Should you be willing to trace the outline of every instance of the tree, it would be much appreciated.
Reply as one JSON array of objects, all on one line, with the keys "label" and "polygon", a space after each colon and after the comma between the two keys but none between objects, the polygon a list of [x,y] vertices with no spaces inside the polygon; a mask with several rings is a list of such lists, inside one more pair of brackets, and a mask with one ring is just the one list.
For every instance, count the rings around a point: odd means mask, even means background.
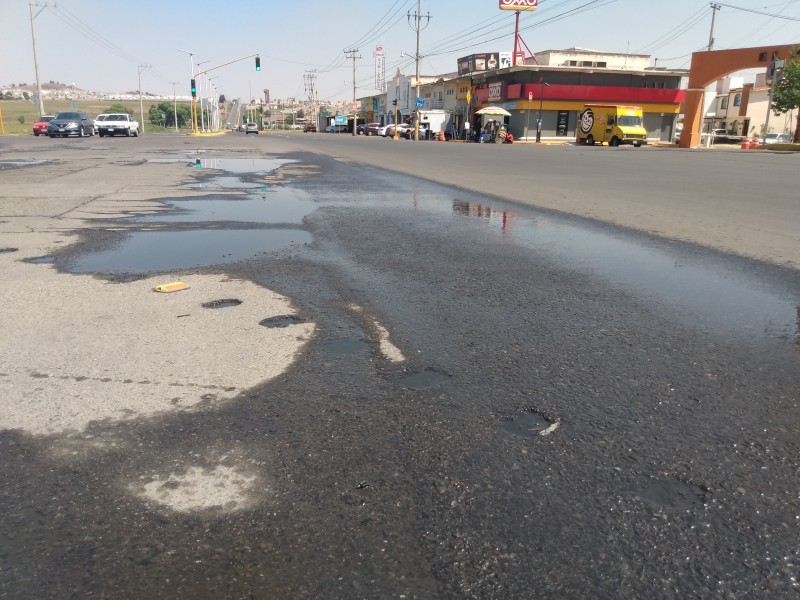
[{"label": "tree", "polygon": [[17,118],[17,119],[20,124],[24,124],[25,122],[25,116],[23,115],[19,115]]},{"label": "tree", "polygon": [[121,103],[115,103],[108,107],[105,112],[108,113],[126,113],[133,116],[134,112],[133,109],[124,107]]},{"label": "tree", "polygon": [[224,94],[221,94],[219,97],[219,104],[221,104],[225,103],[226,99]]},{"label": "tree", "polygon": [[30,95],[27,91],[23,91],[22,94],[25,100],[29,100],[30,99]]},{"label": "tree", "polygon": [[772,102],[772,106],[773,110],[776,115],[782,114],[793,110],[798,110],[797,120],[793,140],[796,143],[800,143],[800,109],[800,75],[800,56],[795,52],[794,59],[786,62],[784,69],[782,78],[776,82]]}]

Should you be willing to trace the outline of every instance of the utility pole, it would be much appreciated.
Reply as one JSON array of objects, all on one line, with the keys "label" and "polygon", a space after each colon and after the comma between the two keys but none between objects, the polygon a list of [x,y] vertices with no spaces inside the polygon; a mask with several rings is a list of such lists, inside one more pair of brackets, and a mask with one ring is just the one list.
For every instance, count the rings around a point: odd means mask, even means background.
[{"label": "utility pole", "polygon": [[[34,21],[37,16],[49,6],[46,2],[42,5],[30,3],[29,4],[33,50],[38,102],[38,115],[40,116],[44,115],[44,110],[42,92],[39,73],[39,68]],[[34,15],[33,10],[34,6],[39,7],[41,6],[40,10]]]},{"label": "utility pole", "polygon": [[712,50],[714,42],[714,32],[715,20],[716,12],[721,9],[721,5],[716,3],[711,3],[710,5],[712,12],[711,28],[710,31],[708,47],[708,51]]},{"label": "utility pole", "polygon": [[356,98],[356,60],[363,57],[355,55],[360,51],[357,49],[351,49],[343,52],[350,58],[352,58],[353,64],[353,102],[352,106],[353,114],[353,124],[352,135],[355,136],[356,134],[357,123]]},{"label": "utility pole", "polygon": [[180,82],[170,82],[173,86],[173,91],[174,113],[174,119],[175,131],[178,132],[177,108],[176,93],[176,85]]},{"label": "utility pole", "polygon": [[414,137],[415,141],[419,140],[420,109],[416,103],[416,99],[419,98],[420,78],[420,61],[421,57],[420,52],[421,26],[422,18],[426,19],[426,26],[430,21],[431,17],[429,13],[425,15],[421,15],[421,0],[418,0],[417,10],[414,14],[408,13],[406,17],[410,20],[413,16],[415,23],[416,34],[415,73],[415,128]]},{"label": "utility pole", "polygon": [[144,120],[143,105],[141,83],[141,75],[144,69],[151,68],[151,65],[138,65],[138,75],[139,89],[140,111],[140,128],[138,133],[143,133],[145,121]]},{"label": "utility pole", "polygon": [[315,127],[319,127],[318,118],[316,110],[316,89],[315,84],[316,74],[314,70],[304,73],[305,89],[312,109],[313,121]]},{"label": "utility pole", "polygon": [[[190,63],[191,67],[190,74],[190,78],[193,80],[195,76],[193,57],[194,53],[186,50],[176,49],[180,52],[184,53],[189,54],[190,58]],[[193,133],[197,133],[196,120],[196,111],[195,100],[196,99],[192,98],[192,121]]]}]

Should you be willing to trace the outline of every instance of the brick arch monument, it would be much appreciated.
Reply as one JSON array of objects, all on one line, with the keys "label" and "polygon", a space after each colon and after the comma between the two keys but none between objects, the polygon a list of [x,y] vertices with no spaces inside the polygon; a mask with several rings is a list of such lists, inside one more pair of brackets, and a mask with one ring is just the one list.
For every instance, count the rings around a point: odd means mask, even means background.
[{"label": "brick arch monument", "polygon": [[684,104],[684,124],[679,145],[684,148],[698,147],[700,140],[700,131],[702,120],[703,95],[707,86],[724,77],[739,70],[754,68],[767,68],[769,62],[775,59],[789,59],[793,52],[800,44],[792,45],[772,46],[701,52],[693,53],[687,89]]}]

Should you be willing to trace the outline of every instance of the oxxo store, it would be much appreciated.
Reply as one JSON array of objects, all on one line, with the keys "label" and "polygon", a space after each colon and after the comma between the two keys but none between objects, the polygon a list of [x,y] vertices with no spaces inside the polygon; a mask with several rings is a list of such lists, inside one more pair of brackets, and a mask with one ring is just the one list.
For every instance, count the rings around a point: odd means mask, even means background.
[{"label": "oxxo store", "polygon": [[472,113],[489,104],[500,106],[511,113],[508,123],[510,133],[518,140],[535,141],[537,122],[541,110],[542,128],[541,137],[551,139],[575,139],[579,115],[587,103],[634,105],[642,107],[648,139],[670,141],[685,91],[679,89],[681,78],[686,73],[660,70],[598,72],[598,69],[557,68],[536,66],[519,66],[484,74],[472,74]]}]

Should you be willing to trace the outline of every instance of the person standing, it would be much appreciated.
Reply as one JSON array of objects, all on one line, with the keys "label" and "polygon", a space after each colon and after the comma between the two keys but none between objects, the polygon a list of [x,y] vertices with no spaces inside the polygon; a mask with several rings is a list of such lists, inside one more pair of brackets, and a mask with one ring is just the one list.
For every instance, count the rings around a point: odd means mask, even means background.
[{"label": "person standing", "polygon": [[463,129],[464,135],[464,140],[469,141],[470,123],[468,119],[464,121]]}]

